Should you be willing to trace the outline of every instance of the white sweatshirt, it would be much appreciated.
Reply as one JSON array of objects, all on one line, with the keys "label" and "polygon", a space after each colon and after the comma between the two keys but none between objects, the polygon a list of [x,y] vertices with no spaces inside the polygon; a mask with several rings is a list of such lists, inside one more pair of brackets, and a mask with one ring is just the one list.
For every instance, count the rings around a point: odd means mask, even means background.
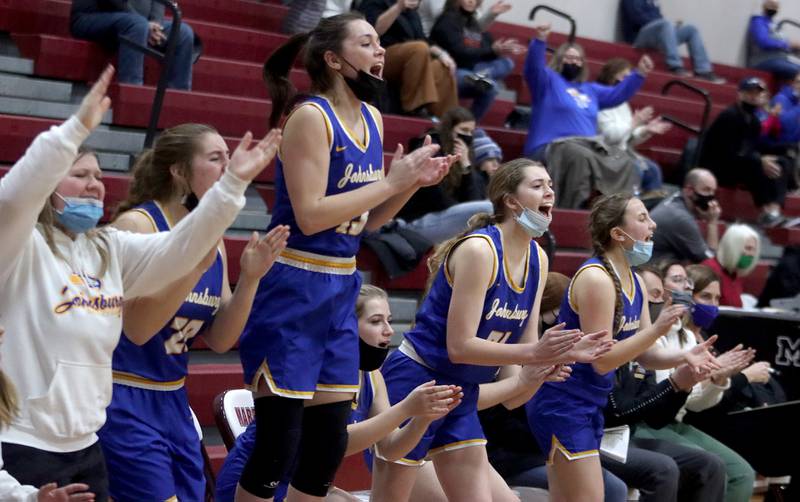
[{"label": "white sweatshirt", "polygon": [[[731,386],[728,378],[724,386],[719,386],[708,380],[695,384],[690,393],[684,406],[677,413],[675,419],[681,422],[687,410],[697,412],[710,408],[718,404],[721,400],[725,391]],[[667,348],[681,350],[688,350],[697,345],[696,337],[692,331],[684,327],[687,336],[682,346],[679,331],[682,325],[680,320],[671,327],[669,332],[660,338],[656,343]],[[674,370],[668,370],[655,370],[656,378],[658,382],[665,380]]]},{"label": "white sweatshirt", "polygon": [[2,456],[2,452],[0,449],[0,501],[7,502],[37,502],[38,498],[38,488],[28,485],[22,485],[13,477],[9,473],[2,469],[3,465]]},{"label": "white sweatshirt", "polygon": [[647,140],[650,136],[647,132],[644,126],[633,127],[633,114],[628,102],[619,105],[613,108],[598,111],[597,122],[598,130],[603,137],[607,144],[624,149],[635,146]]},{"label": "white sweatshirt", "polygon": [[83,233],[73,240],[59,230],[55,231],[56,246],[66,259],[58,258],[48,246],[36,222],[42,206],[69,170],[76,157],[78,147],[90,132],[73,116],[63,124],[39,135],[24,155],[0,182],[0,292],[0,323],[5,327],[6,335],[0,351],[4,371],[16,386],[20,400],[20,412],[11,425],[0,434],[0,440],[53,452],[70,452],[87,448],[97,441],[96,431],[105,423],[105,409],[110,402],[112,389],[111,358],[121,333],[123,300],[152,294],[191,271],[222,236],[245,202],[244,193],[247,184],[228,171],[204,196],[195,210],[169,232],[150,234],[135,234],[104,227],[110,258],[107,272],[101,277],[96,277],[102,260],[93,243]]}]

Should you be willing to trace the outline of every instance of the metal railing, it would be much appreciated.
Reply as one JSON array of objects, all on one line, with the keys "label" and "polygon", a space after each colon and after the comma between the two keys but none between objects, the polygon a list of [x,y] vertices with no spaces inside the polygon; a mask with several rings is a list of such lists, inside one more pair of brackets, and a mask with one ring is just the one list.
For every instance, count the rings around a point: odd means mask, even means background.
[{"label": "metal railing", "polygon": [[777,23],[777,30],[780,31],[782,30],[783,26],[788,24],[797,28],[800,28],[800,22],[794,20],[788,19],[784,19]]},{"label": "metal railing", "polygon": [[564,19],[570,24],[570,31],[568,36],[568,40],[570,43],[574,42],[576,35],[576,22],[573,17],[565,12],[546,5],[541,4],[534,7],[531,11],[529,16],[529,20],[533,20],[537,12],[542,11],[546,11]]},{"label": "metal railing", "polygon": [[171,69],[174,61],[174,57],[182,21],[182,12],[175,1],[167,0],[153,0],[163,5],[171,13],[172,22],[163,53],[148,46],[127,38],[121,37],[122,42],[158,61],[160,67],[159,78],[151,110],[149,123],[144,144],[145,148],[150,148],[155,138]]},{"label": "metal railing", "polygon": [[661,94],[666,96],[673,87],[678,86],[700,96],[704,102],[704,109],[699,127],[691,125],[675,117],[667,115],[662,116],[663,119],[677,126],[682,129],[697,135],[697,144],[695,150],[691,153],[691,157],[688,159],[692,167],[696,166],[703,144],[704,136],[708,123],[712,109],[713,104],[709,92],[701,88],[679,79],[674,79],[669,81],[662,87]]}]

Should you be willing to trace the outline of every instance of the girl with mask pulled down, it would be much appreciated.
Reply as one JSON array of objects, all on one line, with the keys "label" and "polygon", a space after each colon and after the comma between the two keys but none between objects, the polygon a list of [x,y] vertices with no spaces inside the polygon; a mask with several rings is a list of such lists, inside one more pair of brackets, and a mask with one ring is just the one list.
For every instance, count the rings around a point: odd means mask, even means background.
[{"label": "girl with mask pulled down", "polygon": [[551,501],[603,501],[603,484],[599,453],[604,425],[603,411],[614,382],[614,369],[635,359],[646,368],[655,369],[671,368],[686,363],[697,372],[717,366],[708,350],[712,342],[703,343],[689,350],[660,348],[655,343],[685,311],[685,306],[674,305],[664,308],[658,319],[651,321],[647,306],[648,294],[641,278],[632,271],[632,267],[644,264],[651,258],[652,236],[656,227],[642,201],[629,195],[617,194],[598,199],[591,212],[589,228],[595,254],[574,274],[559,311],[559,322],[565,323],[564,327],[590,332],[602,332],[607,339],[616,341],[610,350],[592,362],[573,364],[571,378],[559,383],[547,382],[526,406],[529,425],[543,451],[549,454],[548,479]]},{"label": "girl with mask pulled down", "polygon": [[0,210],[7,216],[0,224],[0,314],[10,334],[1,347],[3,370],[18,388],[19,412],[0,434],[6,470],[22,484],[40,486],[55,481],[61,486],[77,482],[87,485],[97,501],[108,500],[108,478],[97,431],[103,426],[112,394],[112,354],[122,333],[122,302],[155,294],[169,284],[189,274],[216,245],[243,206],[246,186],[274,157],[281,133],[274,130],[254,146],[250,132],[245,135],[221,177],[210,187],[195,209],[169,232],[142,235],[95,226],[102,215],[105,190],[100,169],[93,154],[78,156],[78,149],[112,104],[106,94],[114,69],[107,68],[83,100],[76,114],[62,124],[40,134],[0,183]]},{"label": "girl with mask pulled down", "polygon": [[[347,13],[323,19],[312,32],[295,35],[272,53],[264,65],[264,75],[273,104],[270,123],[277,124],[288,109],[276,170],[276,198],[270,226],[287,225],[290,230],[287,246],[259,285],[240,344],[245,383],[254,393],[256,429],[255,446],[244,469],[237,492],[237,502],[269,500],[297,456],[296,467],[287,496],[293,501],[319,500],[325,497],[347,447],[347,426],[352,398],[359,388],[357,319],[354,308],[361,281],[354,259],[364,230],[375,230],[390,220],[418,188],[439,183],[458,156],[432,157],[439,148],[427,139],[422,147],[406,155],[398,144],[388,175],[383,166],[383,125],[380,113],[370,104],[383,92],[384,51],[374,28],[358,13]],[[312,95],[296,96],[287,75],[301,49],[312,86]]]},{"label": "girl with mask pulled down", "polygon": [[[768,370],[760,363],[751,364],[755,354],[753,350],[745,349],[740,345],[716,357],[719,368],[710,372],[708,378],[694,385],[684,407],[680,409],[671,423],[662,428],[656,429],[640,423],[635,432],[635,437],[643,439],[662,439],[690,446],[697,446],[720,457],[725,465],[727,483],[725,500],[729,502],[750,501],[755,473],[746,460],[735,451],[713,437],[682,421],[687,411],[698,412],[717,406],[736,380],[740,386],[743,380],[735,377],[743,372],[751,373],[754,378]],[[686,270],[674,263],[668,266],[664,285],[672,303],[683,303],[688,309],[682,321],[674,323],[667,334],[656,343],[666,349],[679,350],[691,349],[714,340],[716,335],[704,340],[702,331],[711,327],[717,315],[720,296],[720,280],[713,270],[703,265],[691,265]],[[682,275],[691,286],[684,291],[678,291],[672,279]],[[662,381],[671,377],[672,370],[656,370],[656,381]],[[658,307],[650,312],[657,313]]]}]

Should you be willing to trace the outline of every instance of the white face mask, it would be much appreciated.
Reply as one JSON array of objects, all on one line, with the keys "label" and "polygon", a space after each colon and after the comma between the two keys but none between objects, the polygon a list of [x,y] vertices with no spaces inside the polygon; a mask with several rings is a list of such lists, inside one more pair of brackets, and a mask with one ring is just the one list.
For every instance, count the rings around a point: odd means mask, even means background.
[{"label": "white face mask", "polygon": [[521,214],[515,217],[516,222],[533,238],[537,238],[544,234],[548,230],[551,219],[537,212],[523,206],[523,210]]}]

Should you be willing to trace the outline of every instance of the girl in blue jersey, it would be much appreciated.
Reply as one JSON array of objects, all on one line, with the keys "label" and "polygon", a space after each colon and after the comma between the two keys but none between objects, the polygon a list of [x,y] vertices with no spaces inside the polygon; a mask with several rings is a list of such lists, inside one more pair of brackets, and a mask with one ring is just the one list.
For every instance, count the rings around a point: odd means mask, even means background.
[{"label": "girl in blue jersey", "polygon": [[456,157],[431,157],[438,147],[427,144],[406,156],[398,144],[388,175],[383,169],[382,120],[376,109],[364,101],[374,101],[383,90],[382,72],[385,52],[373,27],[359,14],[351,13],[323,19],[311,33],[296,35],[272,54],[265,65],[265,76],[272,101],[271,123],[278,123],[293,91],[287,77],[297,53],[304,48],[304,63],[312,83],[312,95],[293,99],[295,105],[286,121],[277,164],[276,197],[271,226],[286,224],[291,230],[288,245],[259,286],[253,310],[240,344],[245,382],[255,393],[256,445],[244,469],[237,492],[237,502],[269,500],[293,459],[298,456],[288,500],[318,500],[326,495],[346,448],[350,402],[358,387],[358,334],[354,307],[361,280],[354,265],[363,229],[376,229],[393,217],[418,187],[438,183]]},{"label": "girl in blue jersey", "polygon": [[[179,500],[203,500],[205,487],[200,439],[196,431],[184,384],[188,371],[188,350],[197,335],[201,335],[209,347],[218,352],[225,352],[235,344],[246,322],[258,283],[285,245],[289,228],[278,225],[261,240],[255,232],[242,253],[239,281],[233,294],[229,285],[224,243],[220,243],[191,274],[163,289],[158,295],[134,299],[124,304],[123,336],[115,350],[112,363],[114,387],[112,401],[107,410],[107,422],[99,433],[109,473],[111,495],[116,502],[163,501],[175,497]],[[134,168],[130,194],[118,209],[121,213],[114,223],[117,228],[144,234],[168,231],[185,217],[223,173],[229,161],[228,147],[222,137],[211,127],[198,124],[185,124],[163,131],[153,149],[141,154]],[[280,137],[276,130],[270,139],[275,150]]]},{"label": "girl in blue jersey", "polygon": [[668,350],[653,345],[684,312],[686,307],[675,305],[665,307],[657,319],[651,325],[647,305],[647,292],[640,279],[630,268],[648,262],[652,248],[652,235],[656,227],[643,203],[639,199],[626,195],[617,194],[600,198],[592,209],[589,228],[595,253],[575,274],[562,302],[558,320],[568,328],[603,332],[616,342],[609,351],[590,364],[580,363],[574,365],[571,378],[561,383],[546,383],[526,406],[530,426],[543,451],[549,452],[548,479],[551,501],[602,501],[603,485],[598,449],[603,432],[603,408],[613,384],[614,371],[618,366],[634,359],[647,368],[671,368],[686,362],[697,371],[704,371],[716,365],[706,344],[698,345],[690,351]]},{"label": "girl in blue jersey", "polygon": [[[414,328],[406,334],[399,350],[392,354],[382,368],[391,403],[397,402],[420,383],[433,379],[462,387],[464,395],[462,404],[443,418],[432,423],[418,445],[402,459],[375,471],[372,500],[397,502],[408,500],[419,466],[425,458],[432,457],[443,490],[449,500],[514,500],[514,495],[503,482],[503,490],[493,490],[482,430],[477,416],[479,385],[494,380],[500,366],[519,365],[544,365],[577,360],[590,361],[610,348],[610,343],[601,342],[603,332],[581,338],[580,330],[561,331],[560,327],[550,330],[537,343],[538,311],[547,270],[547,257],[532,238],[541,236],[550,223],[554,197],[549,176],[541,164],[525,159],[518,159],[502,165],[489,182],[488,193],[495,215],[480,214],[474,217],[466,233],[442,245],[431,261],[432,281],[427,295],[417,315]],[[522,402],[529,398],[535,387]]]}]

